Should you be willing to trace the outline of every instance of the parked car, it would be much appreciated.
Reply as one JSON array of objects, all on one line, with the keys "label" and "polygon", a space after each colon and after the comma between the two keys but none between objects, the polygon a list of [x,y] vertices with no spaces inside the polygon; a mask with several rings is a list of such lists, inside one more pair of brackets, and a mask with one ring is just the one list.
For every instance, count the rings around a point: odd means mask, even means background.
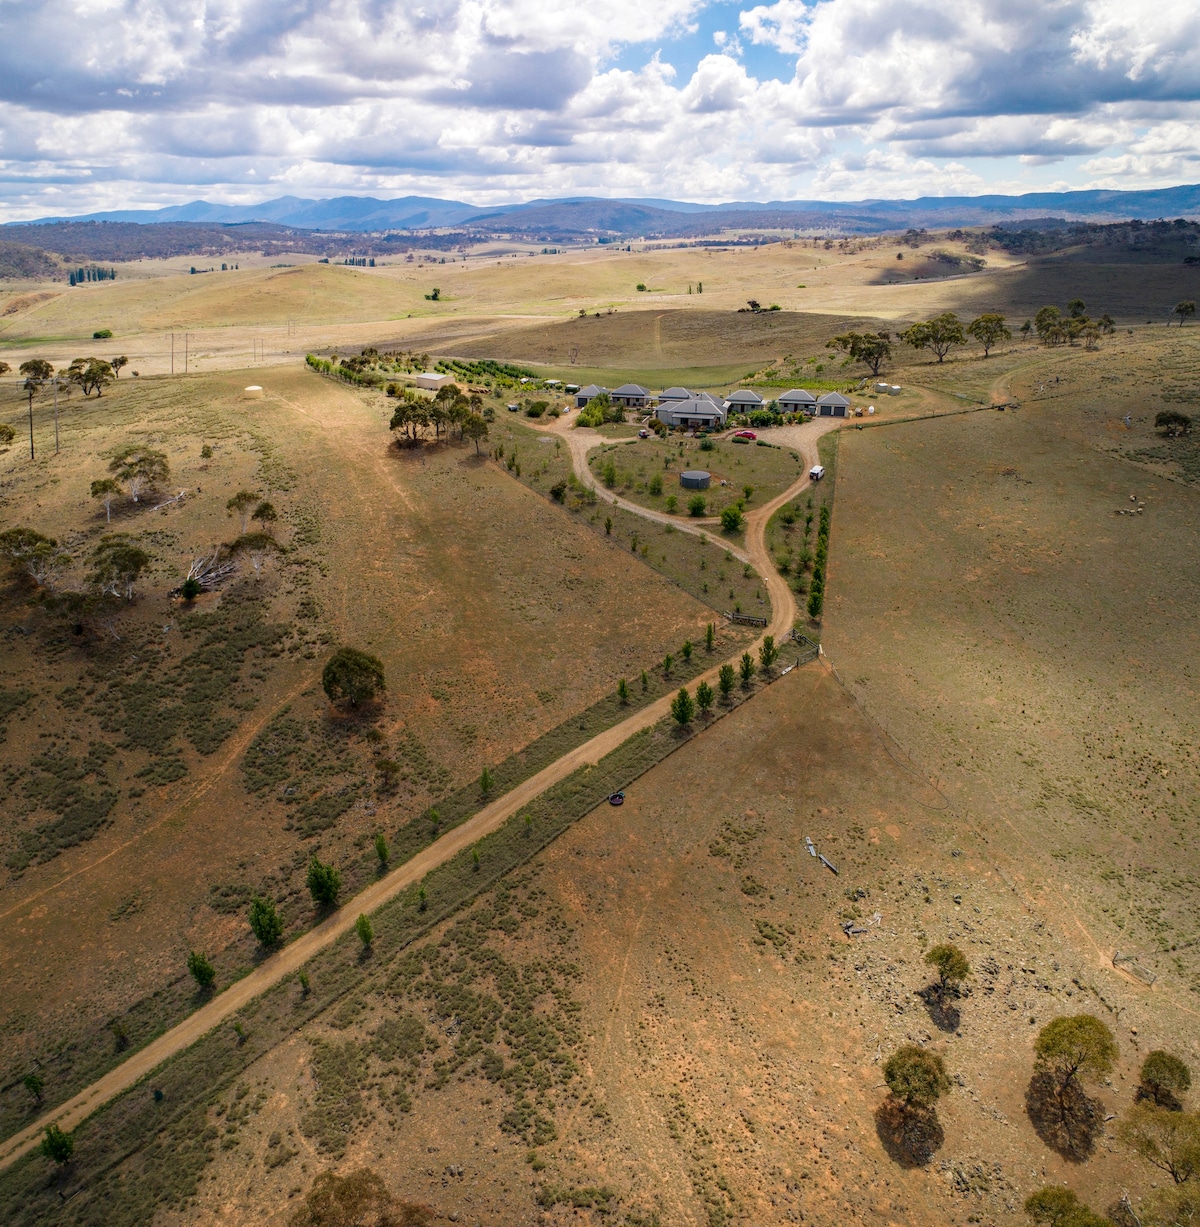
[{"label": "parked car", "polygon": [[641,428],[638,433],[639,437],[644,439],[649,438],[651,433],[648,429]]},{"label": "parked car", "polygon": [[757,435],[754,431],[748,430],[742,430],[735,432],[734,437],[753,441],[757,439]]},{"label": "parked car", "polygon": [[520,405],[515,403],[511,403],[507,405],[508,412],[518,412],[520,409]]},{"label": "parked car", "polygon": [[825,467],[819,464],[812,467],[809,472],[810,481],[820,481],[825,475]]}]

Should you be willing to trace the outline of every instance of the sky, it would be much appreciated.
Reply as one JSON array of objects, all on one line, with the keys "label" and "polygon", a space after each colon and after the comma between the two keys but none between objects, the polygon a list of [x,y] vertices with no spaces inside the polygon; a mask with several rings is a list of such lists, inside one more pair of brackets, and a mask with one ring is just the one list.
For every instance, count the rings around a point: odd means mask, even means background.
[{"label": "sky", "polygon": [[781,0],[755,5],[694,0],[56,0],[0,0],[0,219],[207,201],[252,203],[282,195],[430,195],[484,204],[582,194],[706,202],[958,195],[1097,187],[1134,189],[1200,182],[1200,0]]}]

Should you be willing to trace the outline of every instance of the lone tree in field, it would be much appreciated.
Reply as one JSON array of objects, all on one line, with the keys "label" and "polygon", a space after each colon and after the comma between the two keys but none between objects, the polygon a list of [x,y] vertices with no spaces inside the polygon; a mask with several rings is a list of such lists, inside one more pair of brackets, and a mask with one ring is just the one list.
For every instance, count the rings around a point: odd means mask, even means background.
[{"label": "lone tree in field", "polygon": [[1190,433],[1192,425],[1192,418],[1187,414],[1174,410],[1163,410],[1156,415],[1155,422],[1156,431],[1166,437],[1179,437]]},{"label": "lone tree in field", "polygon": [[30,1073],[24,1077],[23,1084],[36,1103],[40,1103],[42,1101],[44,1089],[44,1080],[38,1075],[34,1073]]},{"label": "lone tree in field", "polygon": [[315,905],[319,907],[329,907],[335,903],[342,884],[341,875],[332,865],[322,863],[314,853],[310,860],[306,875],[306,884]]},{"label": "lone tree in field", "polygon": [[240,525],[239,531],[243,534],[247,532],[252,511],[259,502],[259,496],[253,492],[243,489],[230,498],[227,502],[227,514],[238,514]]},{"label": "lone tree in field", "polygon": [[364,914],[360,914],[355,923],[355,930],[364,948],[369,948],[373,942],[374,934],[372,925],[368,917]]},{"label": "lone tree in field", "polygon": [[256,896],[252,900],[249,911],[249,924],[254,934],[263,947],[271,947],[279,941],[284,931],[284,924],[273,900],[268,897]]},{"label": "lone tree in field", "polygon": [[150,555],[124,536],[117,534],[103,537],[92,555],[93,568],[89,577],[103,596],[123,597],[127,602],[132,602],[136,583],[142,572],[151,560]]},{"label": "lone tree in field", "polygon": [[106,478],[93,481],[90,488],[92,498],[100,500],[104,505],[106,512],[106,522],[111,522],[111,506],[113,501],[121,492],[121,487],[119,483],[111,478]]},{"label": "lone tree in field", "polygon": [[945,943],[933,947],[926,955],[924,961],[938,972],[939,980],[935,990],[939,1005],[944,1005],[946,994],[952,990],[957,991],[958,986],[970,975],[970,966],[963,952],[953,944]]},{"label": "lone tree in field", "polygon": [[93,357],[75,359],[70,363],[66,375],[68,381],[79,386],[86,397],[94,390],[98,399],[102,394],[103,388],[113,382],[116,375],[110,363],[104,360]]},{"label": "lone tree in field", "polygon": [[322,673],[322,685],[327,696],[334,705],[344,702],[353,707],[363,702],[371,700],[386,689],[383,665],[377,658],[352,647],[342,647],[336,651],[327,663]]},{"label": "lone tree in field", "polygon": [[215,979],[215,968],[203,952],[191,951],[188,956],[187,965],[188,970],[195,980],[199,989],[205,991],[211,988]]},{"label": "lone tree in field", "polygon": [[45,1127],[45,1133],[40,1145],[41,1154],[61,1166],[70,1161],[74,1150],[74,1139],[72,1134],[65,1132],[56,1123]]},{"label": "lone tree in field", "polygon": [[268,533],[274,531],[272,527],[278,519],[278,514],[273,505],[269,501],[263,500],[258,503],[251,515],[251,519],[259,524],[262,531]]},{"label": "lone tree in field", "polygon": [[1187,318],[1195,315],[1196,311],[1196,305],[1194,301],[1190,300],[1186,300],[1178,303],[1172,312],[1180,317],[1180,327],[1182,328]]},{"label": "lone tree in field", "polygon": [[884,1078],[893,1097],[908,1110],[933,1107],[937,1100],[950,1089],[951,1084],[941,1056],[912,1044],[900,1047],[889,1058],[884,1067]]},{"label": "lone tree in field", "polygon": [[984,347],[984,358],[989,357],[990,349],[1003,340],[1011,340],[1011,332],[1006,325],[1004,316],[996,313],[986,313],[973,320],[964,330]]},{"label": "lone tree in field", "polygon": [[126,485],[132,502],[139,502],[143,491],[154,488],[158,483],[166,480],[170,472],[168,460],[165,454],[135,445],[130,445],[115,453],[109,463],[109,470],[118,480]]},{"label": "lone tree in field", "polygon": [[733,504],[722,509],[720,518],[723,531],[731,533],[735,533],[741,530],[743,526],[743,514],[737,505]]},{"label": "lone tree in field", "polygon": [[1103,1022],[1091,1015],[1083,1014],[1057,1018],[1041,1029],[1035,1047],[1038,1064],[1052,1079],[1061,1112],[1066,1113],[1066,1096],[1085,1079],[1099,1079],[1109,1072],[1118,1054],[1117,1046],[1110,1030]]},{"label": "lone tree in field", "polygon": [[1190,1069],[1185,1062],[1173,1054],[1160,1050],[1155,1050],[1148,1054],[1141,1067],[1139,1094],[1141,1098],[1152,1100],[1156,1105],[1176,1110],[1180,1108],[1178,1097],[1188,1091],[1191,1085]]},{"label": "lone tree in field", "polygon": [[868,366],[873,376],[878,376],[883,365],[891,356],[891,334],[885,330],[875,333],[865,333],[851,332],[837,336],[825,344],[827,348],[846,353],[849,360],[862,362]]},{"label": "lone tree in field", "polygon": [[958,317],[952,312],[945,312],[926,321],[912,325],[909,329],[900,334],[900,338],[917,350],[929,349],[936,354],[939,363],[943,362],[946,355],[952,347],[964,344],[966,339],[965,331]]},{"label": "lone tree in field", "polygon": [[390,861],[390,849],[384,834],[381,830],[375,837],[374,845],[380,869],[385,871]]},{"label": "lone tree in field", "polygon": [[1024,1204],[1025,1212],[1034,1223],[1048,1227],[1111,1227],[1110,1220],[1099,1215],[1082,1203],[1074,1192],[1065,1186],[1046,1186],[1029,1197]]},{"label": "lone tree in field", "polygon": [[681,727],[690,723],[695,714],[695,702],[687,689],[683,686],[672,700],[671,705],[671,715]]},{"label": "lone tree in field", "polygon": [[1200,1115],[1183,1113],[1145,1104],[1135,1104],[1117,1127],[1117,1138],[1154,1167],[1169,1175],[1175,1184],[1182,1184],[1200,1174]]}]

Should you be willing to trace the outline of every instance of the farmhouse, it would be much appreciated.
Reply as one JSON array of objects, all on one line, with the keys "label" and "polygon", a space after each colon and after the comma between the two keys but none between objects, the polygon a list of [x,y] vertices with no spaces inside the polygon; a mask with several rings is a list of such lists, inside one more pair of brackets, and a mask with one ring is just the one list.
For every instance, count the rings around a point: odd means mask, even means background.
[{"label": "farmhouse", "polygon": [[592,399],[608,392],[607,388],[592,384],[578,390],[575,395],[576,408],[582,409],[586,407]]},{"label": "farmhouse", "polygon": [[628,409],[645,408],[651,403],[651,392],[646,388],[633,383],[625,383],[611,393],[612,401]]},{"label": "farmhouse", "polygon": [[817,401],[818,416],[847,417],[847,410],[851,402],[842,394],[835,392],[823,394]]},{"label": "farmhouse", "polygon": [[660,404],[671,401],[679,401],[689,399],[693,394],[685,388],[677,386],[665,389],[658,398]]},{"label": "farmhouse", "polygon": [[803,412],[815,415],[817,406],[817,399],[813,394],[804,389],[792,389],[778,397],[778,405],[781,412],[792,413]]},{"label": "farmhouse", "polygon": [[724,427],[728,413],[724,403],[707,393],[688,394],[685,398],[661,399],[656,414],[658,420],[668,427],[678,427],[686,429],[720,429]]},{"label": "farmhouse", "polygon": [[760,395],[750,389],[740,389],[731,393],[726,400],[726,406],[729,411],[741,413],[748,413],[763,406],[763,400]]},{"label": "farmhouse", "polygon": [[435,372],[424,372],[416,376],[415,383],[417,388],[436,391],[454,382],[452,375]]}]

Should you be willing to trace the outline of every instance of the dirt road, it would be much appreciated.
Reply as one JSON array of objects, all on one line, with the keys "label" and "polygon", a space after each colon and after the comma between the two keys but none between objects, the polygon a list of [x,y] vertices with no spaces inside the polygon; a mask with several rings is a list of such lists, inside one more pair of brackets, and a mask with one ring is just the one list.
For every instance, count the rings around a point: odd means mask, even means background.
[{"label": "dirt road", "polygon": [[[70,1131],[104,1103],[129,1088],[163,1062],[230,1017],[258,995],[301,968],[318,952],[350,931],[360,913],[370,913],[436,868],[500,827],[512,815],[581,766],[593,764],[634,735],[668,715],[673,695],[667,694],[555,761],[347,902],[321,924],[296,939],[194,1013],[63,1104],[52,1116],[61,1128]],[[757,569],[770,596],[772,618],[764,633],[780,637],[790,633],[798,613],[792,592],[773,565],[765,547],[765,527],[774,512],[809,486],[808,472],[787,490],[747,515],[745,558]],[[0,1143],[0,1171],[37,1145],[49,1116]],[[801,450],[807,467],[817,461],[816,442],[824,421],[799,428],[780,428],[797,432],[786,441]],[[593,432],[581,432],[589,445],[571,449],[581,479],[587,480],[586,451],[604,440]],[[621,505],[649,519],[668,518],[633,504]],[[716,682],[719,664],[694,681]],[[841,422],[828,418],[830,430]]]}]

